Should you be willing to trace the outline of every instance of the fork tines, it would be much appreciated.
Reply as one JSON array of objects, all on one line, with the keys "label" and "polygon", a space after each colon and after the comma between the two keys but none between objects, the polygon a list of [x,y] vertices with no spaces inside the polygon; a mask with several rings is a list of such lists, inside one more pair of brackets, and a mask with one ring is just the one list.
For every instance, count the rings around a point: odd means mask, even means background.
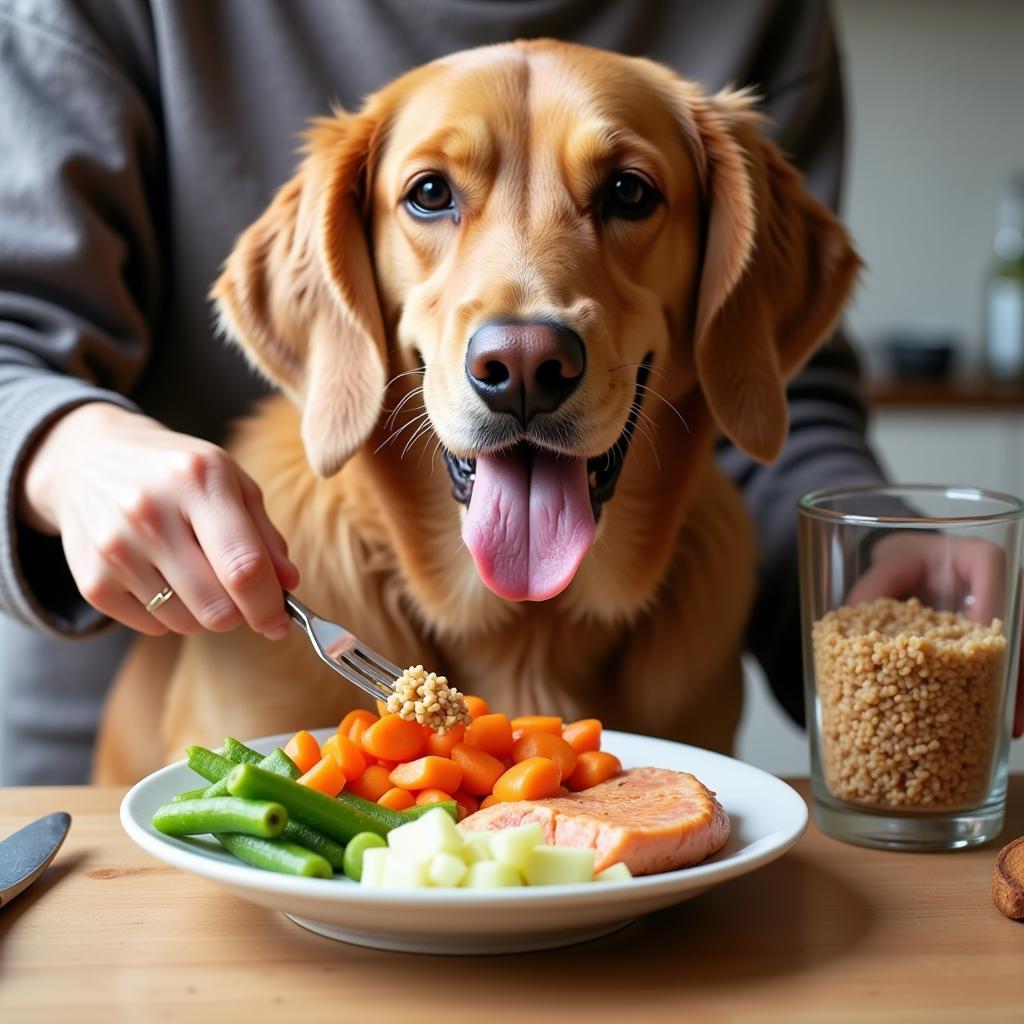
[{"label": "fork tines", "polygon": [[402,670],[372,650],[357,647],[351,649],[337,659],[341,664],[365,678],[376,688],[382,690],[381,699],[386,700],[394,691],[394,682],[404,674]]}]

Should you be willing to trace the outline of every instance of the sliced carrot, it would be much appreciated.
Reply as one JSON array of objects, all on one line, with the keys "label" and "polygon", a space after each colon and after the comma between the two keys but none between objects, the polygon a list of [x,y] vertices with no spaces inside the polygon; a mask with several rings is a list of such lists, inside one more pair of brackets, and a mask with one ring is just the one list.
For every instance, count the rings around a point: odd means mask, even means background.
[{"label": "sliced carrot", "polygon": [[432,729],[427,730],[425,741],[425,750],[427,754],[445,757],[449,757],[454,746],[464,741],[466,727],[461,724],[457,724],[447,731],[444,735],[440,736]]},{"label": "sliced carrot", "polygon": [[513,745],[512,726],[507,716],[500,713],[488,713],[473,719],[466,728],[464,742],[499,758],[510,756]]},{"label": "sliced carrot", "polygon": [[376,763],[383,768],[389,773],[398,765],[398,761],[381,758],[376,758]]},{"label": "sliced carrot", "polygon": [[320,747],[321,756],[331,755],[340,764],[340,756],[337,751],[337,741],[338,737],[336,733],[327,738]]},{"label": "sliced carrot", "polygon": [[551,733],[534,731],[526,733],[515,742],[513,749],[513,759],[517,763],[536,756],[551,758],[559,766],[562,782],[572,775],[577,763],[577,753],[572,746],[561,737]]},{"label": "sliced carrot", "polygon": [[378,698],[375,702],[378,714],[378,717],[382,718],[390,713],[385,702],[379,699]]},{"label": "sliced carrot", "polygon": [[621,763],[618,758],[608,752],[600,751],[587,751],[579,755],[576,767],[568,781],[569,788],[576,791],[588,789],[606,780],[621,770]]},{"label": "sliced carrot", "polygon": [[462,785],[463,771],[459,765],[450,759],[433,755],[427,755],[411,761],[397,765],[391,772],[389,777],[394,786],[409,790],[439,789],[452,793]]},{"label": "sliced carrot", "polygon": [[602,734],[602,722],[597,719],[583,719],[563,726],[562,737],[575,750],[577,754],[600,749]]},{"label": "sliced carrot", "polygon": [[548,732],[560,737],[563,723],[563,718],[556,716],[532,715],[526,715],[513,718],[510,725],[514,731],[519,731],[524,734],[531,732]]},{"label": "sliced carrot", "polygon": [[367,727],[361,738],[361,744],[364,751],[375,757],[402,762],[416,758],[421,752],[424,742],[423,731],[420,724],[415,721],[404,720],[396,714],[388,714]]},{"label": "sliced carrot", "polygon": [[346,736],[358,745],[360,736],[367,726],[378,720],[378,716],[366,709],[355,709],[344,716],[336,730],[338,734]]},{"label": "sliced carrot", "polygon": [[480,800],[480,809],[483,809],[497,803],[501,802],[499,798],[492,794]]},{"label": "sliced carrot", "polygon": [[436,788],[430,788],[420,791],[416,796],[415,804],[420,805],[438,802],[448,802],[454,799],[450,793]]},{"label": "sliced carrot", "polygon": [[346,785],[346,779],[341,767],[333,756],[329,754],[324,756],[298,779],[298,783],[325,794],[331,797],[336,797]]},{"label": "sliced carrot", "polygon": [[504,774],[506,767],[501,761],[486,751],[462,742],[453,748],[451,758],[463,771],[462,787],[466,792],[479,796],[484,796],[492,792],[495,783]]},{"label": "sliced carrot", "polygon": [[367,765],[367,760],[354,742],[347,737],[336,733],[325,741],[321,748],[321,754],[329,754],[337,760],[347,779],[355,778],[364,771]]},{"label": "sliced carrot", "polygon": [[471,718],[475,719],[481,716],[489,713],[489,704],[485,699],[478,696],[470,695],[464,695],[463,699]]},{"label": "sliced carrot", "polygon": [[480,804],[477,797],[462,789],[453,793],[453,797],[458,805],[459,815],[459,819],[465,817],[479,809]]},{"label": "sliced carrot", "polygon": [[494,786],[493,794],[498,800],[509,801],[543,799],[557,795],[560,786],[561,774],[558,765],[549,758],[537,756],[520,762],[509,769],[498,779]]},{"label": "sliced carrot", "polygon": [[381,798],[392,786],[388,776],[388,771],[379,765],[371,765],[357,778],[347,782],[346,791],[375,802]]},{"label": "sliced carrot", "polygon": [[284,750],[302,773],[308,772],[321,758],[321,751],[317,741],[307,730],[300,730],[290,739]]},{"label": "sliced carrot", "polygon": [[413,794],[406,790],[397,787],[393,787],[379,797],[376,802],[380,805],[395,811],[400,811],[405,810],[415,805],[415,798]]}]

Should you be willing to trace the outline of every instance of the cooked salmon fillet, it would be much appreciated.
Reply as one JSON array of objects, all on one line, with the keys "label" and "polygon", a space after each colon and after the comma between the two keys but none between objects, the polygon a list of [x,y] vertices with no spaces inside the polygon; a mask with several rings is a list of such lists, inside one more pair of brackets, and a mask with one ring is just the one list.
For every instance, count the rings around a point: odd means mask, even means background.
[{"label": "cooked salmon fillet", "polygon": [[469,815],[461,823],[461,828],[492,831],[537,821],[544,829],[546,843],[595,849],[595,872],[622,860],[634,875],[651,874],[696,864],[722,848],[729,836],[731,820],[713,793],[691,774],[650,767],[627,769],[612,778],[585,791],[558,798],[498,803]]}]

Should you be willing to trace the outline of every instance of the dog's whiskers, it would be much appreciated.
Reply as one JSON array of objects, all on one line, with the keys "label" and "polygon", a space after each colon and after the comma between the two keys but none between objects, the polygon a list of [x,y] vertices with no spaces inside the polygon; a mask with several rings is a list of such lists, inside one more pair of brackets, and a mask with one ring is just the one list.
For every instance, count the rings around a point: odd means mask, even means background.
[{"label": "dog's whiskers", "polygon": [[690,432],[689,426],[684,418],[675,405],[657,391],[647,385],[638,382],[636,385],[637,389],[641,390],[654,396],[664,403],[678,418],[688,433]]},{"label": "dog's whiskers", "polygon": [[413,424],[426,418],[429,414],[425,411],[413,417],[391,433],[379,446],[373,451],[376,455],[381,449],[394,440],[404,431]]},{"label": "dog's whiskers", "polygon": [[636,423],[637,428],[650,447],[658,470],[661,470],[660,460],[654,438],[654,433],[657,429],[657,424],[637,407],[638,417]]},{"label": "dog's whiskers", "polygon": [[403,397],[389,416],[385,426],[388,428],[401,409],[413,398],[423,393],[425,387],[421,386],[413,389]]},{"label": "dog's whiskers", "polygon": [[419,367],[413,369],[401,372],[397,374],[388,381],[385,386],[385,392],[396,382],[403,377],[416,374],[424,375],[426,367]]},{"label": "dog's whiskers", "polygon": [[400,458],[404,459],[406,455],[419,438],[432,429],[432,425],[428,419],[424,419],[417,427],[413,434],[406,443],[401,454]]},{"label": "dog's whiskers", "polygon": [[432,477],[433,475],[436,463],[436,458],[439,450],[442,446],[442,441],[439,436],[431,453],[430,468],[430,473]]},{"label": "dog's whiskers", "polygon": [[[430,475],[433,476],[433,470],[434,458],[436,454],[437,448],[440,444],[440,438],[438,437],[430,457]],[[417,462],[417,470],[421,465],[425,449],[421,450],[419,458]],[[434,437],[437,437],[436,432]]]}]

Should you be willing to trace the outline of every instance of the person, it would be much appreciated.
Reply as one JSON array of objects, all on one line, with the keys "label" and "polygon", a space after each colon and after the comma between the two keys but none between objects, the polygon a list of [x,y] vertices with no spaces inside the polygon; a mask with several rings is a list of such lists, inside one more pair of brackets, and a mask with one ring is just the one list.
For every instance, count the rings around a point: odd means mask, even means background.
[{"label": "person", "polygon": [[[771,134],[804,174],[810,190],[833,208],[838,204],[844,148],[842,75],[827,4],[816,0],[725,0],[717,4],[647,0],[369,0],[155,4],[125,0],[0,0],[0,130],[5,156],[0,165],[0,478],[6,510],[0,533],[0,784],[84,782],[104,693],[133,635],[252,628],[273,639],[288,630],[280,594],[299,578],[252,482],[221,448],[232,420],[243,414],[266,387],[216,335],[206,295],[220,262],[293,168],[301,130],[335,100],[348,108],[404,70],[456,50],[517,37],[551,36],[652,57],[711,88],[750,83],[761,94]],[[758,528],[763,558],[749,641],[788,712],[802,717],[793,504],[801,492],[832,483],[875,482],[883,477],[865,439],[865,408],[852,347],[838,336],[791,382],[791,435],[779,461],[761,467],[722,442],[719,463],[741,485]]]}]

